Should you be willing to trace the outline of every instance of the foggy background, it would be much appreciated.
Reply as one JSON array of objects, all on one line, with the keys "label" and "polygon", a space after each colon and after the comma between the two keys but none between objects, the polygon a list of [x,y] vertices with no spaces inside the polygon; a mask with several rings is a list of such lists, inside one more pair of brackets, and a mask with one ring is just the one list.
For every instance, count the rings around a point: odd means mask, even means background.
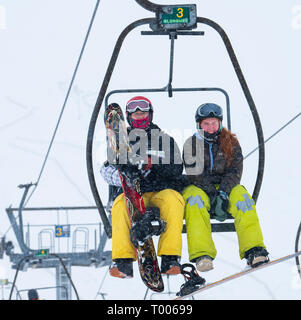
[{"label": "foggy background", "polygon": [[[0,0],[0,235],[13,242],[16,253],[20,251],[5,210],[8,206],[18,207],[23,192],[18,185],[37,181],[53,133],[82,47],[96,2],[84,0],[25,0]],[[301,1],[258,1],[213,0],[205,2],[199,0],[192,2],[180,1],[181,4],[196,3],[198,16],[212,19],[223,28],[229,37],[256,105],[266,139],[300,112],[301,42]],[[141,7],[133,0],[101,0],[89,38],[46,165],[38,185],[26,207],[61,206],[95,206],[88,180],[86,165],[86,142],[89,122],[114,46],[121,31],[133,21],[155,15]],[[270,258],[275,259],[293,252],[297,229],[300,222],[299,187],[301,174],[299,141],[300,137],[300,119],[298,118],[266,144],[266,152],[264,178],[257,204],[257,210]],[[216,31],[205,25],[198,24],[198,31],[206,31],[204,36],[179,36],[175,43],[173,87],[220,87],[227,91],[230,97],[232,131],[237,134],[245,156],[257,146],[256,132],[251,114],[223,42]],[[147,25],[132,30],[124,42],[107,91],[130,88],[161,88],[168,85],[170,42],[167,36],[142,36],[140,32],[149,29]],[[260,271],[197,295],[194,299],[300,299],[301,286],[294,259]],[[225,98],[219,93],[175,93],[171,99],[167,93],[144,94],[152,101],[154,108],[154,122],[175,137],[181,149],[185,139],[195,130],[194,113],[199,104],[210,101],[218,103],[225,109]],[[81,299],[103,299],[99,291],[106,294],[104,299],[144,299],[145,289],[135,265],[135,278],[131,280],[114,279],[107,274],[108,267],[98,268],[72,267],[72,278]],[[213,234],[218,254],[214,262],[215,269],[203,275],[209,283],[244,269],[246,262],[239,259],[236,233]],[[23,214],[24,224],[100,223],[99,213],[86,211],[81,213]],[[95,174],[100,195],[104,204],[107,204],[108,188],[99,173],[99,167],[106,158],[105,134],[102,107],[96,129],[93,157]],[[19,273],[16,285],[19,290],[55,285],[55,269],[30,270]],[[252,193],[257,176],[258,155],[257,151],[245,160],[242,184]],[[0,263],[2,271],[11,282],[16,272],[5,254]],[[169,278],[170,291],[177,292],[185,279],[180,275]],[[112,97],[110,102],[117,102],[123,107],[133,94],[119,94]],[[186,234],[183,235],[182,263],[188,262]],[[174,295],[149,293],[147,299],[170,299]],[[55,293],[43,291],[40,299],[55,299]],[[30,241],[31,248],[37,248],[37,238],[33,232]],[[157,4],[178,4],[178,2],[160,0]],[[106,250],[111,250],[111,240],[107,240]],[[4,299],[8,298],[9,289],[4,289]],[[90,237],[89,248],[94,246],[94,239]],[[167,277],[164,284],[167,292]]]}]

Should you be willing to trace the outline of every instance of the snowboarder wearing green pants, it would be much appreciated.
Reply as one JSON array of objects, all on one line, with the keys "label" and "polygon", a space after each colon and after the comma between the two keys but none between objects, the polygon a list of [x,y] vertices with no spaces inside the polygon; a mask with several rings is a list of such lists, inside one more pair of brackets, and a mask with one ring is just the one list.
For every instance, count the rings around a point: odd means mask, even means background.
[{"label": "snowboarder wearing green pants", "polygon": [[197,108],[195,119],[198,131],[185,141],[183,155],[183,159],[190,185],[184,189],[183,196],[185,200],[185,213],[189,258],[190,262],[195,262],[198,270],[202,272],[213,269],[213,262],[217,252],[212,238],[210,218],[213,217],[221,222],[227,219],[228,213],[234,217],[234,223],[238,238],[240,259],[246,258],[248,263],[252,267],[256,267],[261,264],[269,261],[268,253],[264,244],[262,233],[254,201],[246,189],[240,184],[243,168],[243,158],[241,148],[235,135],[222,126],[223,112],[221,107],[212,103],[206,103]]}]

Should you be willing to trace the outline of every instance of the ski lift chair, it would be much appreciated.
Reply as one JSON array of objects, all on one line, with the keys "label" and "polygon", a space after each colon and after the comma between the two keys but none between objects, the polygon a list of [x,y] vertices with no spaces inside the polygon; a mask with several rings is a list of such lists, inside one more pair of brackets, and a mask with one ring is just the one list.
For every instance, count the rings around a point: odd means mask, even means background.
[{"label": "ski lift chair", "polygon": [[[91,189],[94,198],[107,235],[110,239],[112,235],[112,230],[111,225],[99,195],[97,188],[93,169],[92,150],[94,133],[100,109],[106,96],[105,104],[108,102],[108,97],[114,93],[121,92],[147,92],[151,93],[156,92],[167,92],[169,97],[172,97],[173,92],[182,91],[190,91],[215,90],[220,91],[226,95],[228,129],[231,129],[230,120],[229,98],[224,90],[217,88],[172,88],[174,45],[175,40],[179,36],[203,36],[204,32],[190,30],[197,28],[197,24],[201,23],[211,27],[218,32],[224,43],[228,54],[248,104],[254,121],[258,140],[258,146],[259,152],[257,177],[252,196],[256,203],[263,179],[264,163],[264,139],[260,119],[254,102],[236,56],[229,39],[224,30],[215,22],[206,18],[201,17],[197,17],[196,9],[196,5],[192,4],[182,5],[161,5],[155,4],[147,0],[134,0],[145,9],[155,13],[155,18],[146,18],[135,21],[126,27],[119,36],[113,51],[92,115],[88,132],[86,152],[86,157],[88,176]],[[144,25],[149,25],[151,31],[142,31],[141,34],[151,36],[159,35],[168,36],[171,41],[169,81],[166,87],[159,89],[117,90],[110,92],[106,98],[107,89],[123,42],[127,35],[135,28]],[[212,225],[212,231],[216,232],[221,231],[235,231],[233,222],[230,223],[218,223]],[[234,219],[230,214],[228,219]],[[179,18],[177,12],[181,14]],[[183,230],[185,233],[185,225]]]},{"label": "ski lift chair", "polygon": [[[227,127],[230,131],[231,129],[230,104],[229,94],[223,89],[215,87],[213,88],[172,88],[172,92],[197,92],[195,91],[203,92],[201,91],[219,92],[223,94],[225,98],[227,114]],[[167,86],[162,88],[144,89],[126,89],[114,90],[108,93],[105,98],[105,109],[109,104],[109,100],[112,95],[117,94],[131,93],[136,94],[146,93],[167,92],[169,87]],[[234,222],[224,222],[222,223],[211,223],[212,232],[230,232],[235,231]],[[109,186],[109,194],[107,206],[107,211],[111,209],[113,202],[117,195],[121,193],[121,188],[113,186]],[[227,220],[235,219],[229,213]],[[186,227],[184,223],[183,232],[186,233]],[[212,215],[210,219],[215,220],[214,215]]]}]

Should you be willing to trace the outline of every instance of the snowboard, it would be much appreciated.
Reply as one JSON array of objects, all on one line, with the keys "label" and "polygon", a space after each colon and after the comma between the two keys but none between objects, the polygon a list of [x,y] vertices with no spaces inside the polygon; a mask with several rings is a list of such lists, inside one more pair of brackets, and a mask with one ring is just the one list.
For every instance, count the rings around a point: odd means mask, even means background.
[{"label": "snowboard", "polygon": [[268,262],[258,266],[259,267],[253,268],[249,267],[246,269],[240,272],[236,273],[224,278],[214,282],[202,286],[194,291],[191,292],[183,295],[181,295],[181,292],[177,293],[177,297],[173,299],[176,300],[183,300],[193,296],[194,295],[201,292],[206,290],[223,284],[227,282],[246,275],[260,270],[267,267],[283,262],[301,255],[301,251],[294,253]]},{"label": "snowboard", "polygon": [[[118,104],[112,103],[105,109],[104,119],[107,135],[108,153],[108,157],[115,156],[115,159],[120,159],[125,152],[131,152],[131,147],[128,141],[126,126],[122,110]],[[157,258],[156,252],[152,238],[151,237],[142,243],[140,241],[136,248],[136,254],[140,275],[143,282],[148,288],[156,292],[162,292],[164,289],[164,285]],[[140,189],[139,180],[138,176],[129,176],[117,166],[123,191],[125,197],[127,210],[131,226],[145,214],[146,210]]]}]

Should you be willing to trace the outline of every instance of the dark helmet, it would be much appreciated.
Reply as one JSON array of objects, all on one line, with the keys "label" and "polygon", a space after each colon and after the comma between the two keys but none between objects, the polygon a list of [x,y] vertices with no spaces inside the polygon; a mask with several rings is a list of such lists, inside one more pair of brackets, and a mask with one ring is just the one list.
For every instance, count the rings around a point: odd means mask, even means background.
[{"label": "dark helmet", "polygon": [[128,101],[126,105],[126,117],[128,122],[131,127],[133,126],[133,121],[130,116],[130,114],[137,111],[138,110],[144,111],[148,111],[149,113],[149,123],[151,123],[153,118],[153,109],[151,101],[147,98],[143,96],[135,96]]},{"label": "dark helmet", "polygon": [[199,132],[207,142],[212,142],[216,141],[222,129],[223,114],[223,110],[222,109],[219,105],[212,103],[207,103],[200,105],[197,109],[195,115],[195,120],[197,124],[197,129],[200,129],[200,122],[205,119],[210,118],[215,118],[219,119],[220,125],[218,131],[214,133],[210,134],[206,132],[202,134]]},{"label": "dark helmet", "polygon": [[198,123],[204,119],[209,118],[218,118],[221,122],[223,119],[223,112],[222,108],[218,105],[213,103],[206,103],[199,106],[196,111],[195,117],[195,121]]}]

